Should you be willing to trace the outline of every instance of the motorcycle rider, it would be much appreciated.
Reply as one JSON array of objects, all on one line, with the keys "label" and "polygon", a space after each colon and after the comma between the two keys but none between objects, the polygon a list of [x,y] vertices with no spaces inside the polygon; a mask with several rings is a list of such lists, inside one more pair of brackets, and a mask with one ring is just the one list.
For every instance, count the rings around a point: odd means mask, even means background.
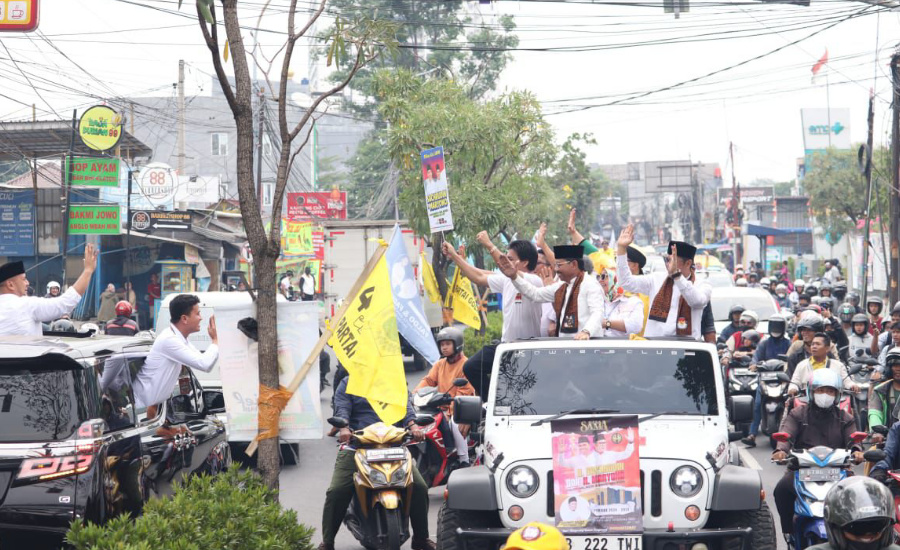
[{"label": "motorcycle rider", "polygon": [[[874,339],[871,350],[873,356],[878,356],[887,345],[891,344],[892,339],[889,328],[881,332],[882,328],[880,325],[877,327],[869,327]],[[894,323],[900,322],[900,302],[893,307],[890,316],[890,322],[885,324],[889,326]]]},{"label": "motorcycle rider", "polygon": [[795,306],[799,303],[799,299],[802,294],[804,294],[805,285],[805,281],[802,279],[798,279],[793,282],[793,290],[789,296],[791,301]]},{"label": "motorcycle rider", "polygon": [[105,326],[105,333],[108,335],[113,335],[132,336],[139,332],[138,324],[131,318],[133,311],[131,304],[128,301],[122,300],[115,305],[116,318],[107,322]]},{"label": "motorcycle rider", "polygon": [[900,550],[900,546],[892,544],[893,538],[894,511],[893,497],[889,489],[876,481],[864,477],[857,476],[846,478],[837,483],[826,495],[824,506],[825,529],[828,535],[828,542],[809,547],[810,550]]},{"label": "motorcycle rider", "polygon": [[829,280],[823,279],[820,283],[818,291],[818,295],[825,299],[827,297],[830,298],[833,296],[832,291],[832,284]]},{"label": "motorcycle rider", "polygon": [[[785,318],[781,316],[770,317],[768,328],[769,336],[757,347],[753,357],[753,363],[750,370],[755,370],[758,363],[773,359],[777,359],[779,355],[786,354],[791,342],[785,336],[787,323]],[[753,419],[749,431],[749,435],[741,440],[747,447],[756,447],[756,441],[762,417],[762,392],[761,385],[758,385],[754,402]]]},{"label": "motorcycle rider", "polygon": [[851,317],[851,332],[849,336],[848,352],[849,358],[857,357],[857,350],[862,350],[864,354],[869,353],[871,349],[874,338],[869,332],[869,319],[865,314],[857,313]]},{"label": "motorcycle rider", "polygon": [[772,279],[769,277],[762,277],[759,281],[759,283],[760,287],[767,291],[771,294],[775,294],[772,292],[771,285]]},{"label": "motorcycle rider", "polygon": [[866,303],[866,312],[870,317],[871,327],[881,331],[883,319],[881,316],[884,306],[883,298],[873,295],[867,298]]},{"label": "motorcycle rider", "polygon": [[737,347],[738,349],[743,343],[742,331],[754,330],[755,331],[758,325],[758,314],[752,310],[744,310],[741,314],[739,325],[740,330],[733,332],[731,336],[726,342],[729,351],[732,355]]},{"label": "motorcycle rider", "polygon": [[842,328],[848,337],[848,338],[853,334],[852,325],[852,320],[855,314],[855,308],[849,302],[845,302],[840,307],[838,311],[838,316],[840,320]]},{"label": "motorcycle rider", "polygon": [[46,291],[45,298],[54,298],[59,296],[61,291],[61,287],[59,283],[55,281],[50,281],[46,286]]},{"label": "motorcycle rider", "polygon": [[729,314],[730,324],[723,328],[717,339],[717,343],[726,343],[733,334],[740,329],[741,316],[746,309],[740,304],[735,304],[730,309]]},{"label": "motorcycle rider", "polygon": [[838,356],[844,362],[848,361],[847,353],[847,349],[849,342],[848,337],[841,324],[840,320],[833,314],[834,308],[834,298],[826,297],[821,300],[822,315],[824,322],[824,331],[835,345],[839,352]]},{"label": "motorcycle rider", "polygon": [[[888,353],[886,359],[887,367],[890,378],[874,387],[869,397],[868,404],[868,421],[870,430],[875,426],[884,425],[893,426],[895,418],[894,410],[900,396],[900,349],[895,349]],[[874,443],[879,443],[885,439],[883,435],[876,433],[871,436]]]},{"label": "motorcycle rider", "polygon": [[786,310],[791,308],[792,303],[788,295],[788,288],[786,284],[782,283],[778,283],[775,288],[775,297],[776,301],[781,309]]},{"label": "motorcycle rider", "polygon": [[[453,327],[447,327],[440,330],[436,337],[441,357],[417,385],[414,389],[413,393],[424,387],[436,387],[439,392],[448,393],[454,398],[461,395],[466,396],[472,396],[476,395],[474,387],[470,384],[460,387],[453,385],[454,379],[465,378],[463,368],[468,358],[463,353],[464,338],[462,331]],[[462,467],[469,465],[468,447],[466,438],[470,429],[470,425],[458,425],[452,419],[452,404],[444,407],[447,416],[449,427],[457,452],[459,462]],[[452,450],[447,446],[448,453]]]},{"label": "motorcycle rider", "polygon": [[846,301],[852,305],[857,313],[864,313],[861,307],[860,302],[860,296],[858,292],[854,291],[847,292]]},{"label": "motorcycle rider", "polygon": [[844,302],[847,295],[848,290],[846,281],[841,280],[833,284],[832,288],[833,296],[839,303]]},{"label": "motorcycle rider", "polygon": [[758,275],[755,271],[750,271],[747,277],[748,282],[747,286],[750,288],[761,288],[761,284],[759,282]]},{"label": "motorcycle rider", "polygon": [[794,372],[788,390],[789,395],[795,395],[804,387],[817,371],[823,369],[832,371],[842,380],[845,388],[853,392],[858,390],[857,384],[849,379],[846,366],[838,360],[828,357],[828,352],[832,343],[830,338],[826,333],[820,332],[814,335],[810,344],[810,357],[800,362]]},{"label": "motorcycle rider", "polygon": [[[794,407],[782,420],[780,431],[785,432],[791,437],[788,441],[779,441],[776,450],[771,457],[774,462],[786,461],[792,448],[807,449],[821,445],[836,449],[848,448],[852,450],[852,461],[857,464],[863,462],[863,455],[858,446],[854,445],[851,436],[856,430],[853,416],[836,405],[840,402],[841,390],[841,379],[839,373],[827,368],[821,368],[814,372],[806,385],[808,403]],[[794,481],[794,471],[787,469],[783,477],[778,481],[773,494],[780,520],[782,533],[789,534],[792,529],[794,504],[797,496]],[[821,339],[817,335],[816,342]]]},{"label": "motorcycle rider", "polygon": [[[349,376],[342,379],[335,391],[334,417],[348,419],[350,426],[339,429],[338,440],[342,445],[336,457],[332,479],[323,505],[322,538],[317,550],[334,550],[334,542],[355,490],[353,477],[357,470],[355,459],[355,451],[349,443],[352,431],[360,430],[381,421],[366,398],[346,393]],[[429,538],[428,525],[428,488],[413,462],[411,466],[413,479],[409,516],[413,534],[411,545],[412,550],[436,550],[436,543]],[[421,441],[424,437],[424,430],[413,422],[415,413],[411,400],[407,400],[406,417],[396,424],[407,426],[415,441]]]},{"label": "motorcycle rider", "polygon": [[892,351],[900,349],[900,322],[896,322],[890,325],[890,341],[881,351],[878,358],[879,364],[876,368],[879,372],[883,372],[886,365],[886,359],[888,354]]}]

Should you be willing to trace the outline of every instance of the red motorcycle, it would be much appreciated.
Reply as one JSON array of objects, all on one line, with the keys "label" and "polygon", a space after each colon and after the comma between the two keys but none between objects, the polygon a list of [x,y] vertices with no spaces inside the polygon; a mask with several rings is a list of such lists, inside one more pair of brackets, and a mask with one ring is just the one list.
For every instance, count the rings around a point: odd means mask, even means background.
[{"label": "red motorcycle", "polygon": [[[429,488],[444,485],[452,471],[459,468],[458,448],[448,452],[445,442],[448,438],[452,441],[452,435],[448,416],[443,408],[454,402],[449,393],[441,393],[434,387],[422,387],[413,394],[413,404],[419,414],[432,416],[435,421],[425,427],[425,437],[423,441],[410,448],[419,471]],[[467,449],[470,465],[479,465],[480,461],[475,452],[475,446],[472,438],[467,438]],[[453,380],[455,386],[462,387],[468,383],[465,378]]]}]

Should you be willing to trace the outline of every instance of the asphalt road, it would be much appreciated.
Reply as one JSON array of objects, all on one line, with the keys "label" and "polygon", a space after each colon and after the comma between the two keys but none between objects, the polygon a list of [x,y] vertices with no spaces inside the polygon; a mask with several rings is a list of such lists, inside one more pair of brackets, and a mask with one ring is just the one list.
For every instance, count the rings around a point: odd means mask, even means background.
[{"label": "asphalt road", "polygon": [[[321,515],[325,492],[330,482],[334,460],[337,450],[335,438],[326,438],[304,442],[300,449],[300,465],[283,468],[281,476],[281,504],[297,511],[300,522],[316,527],[317,531],[321,529]],[[758,447],[751,449],[742,449],[742,459],[745,465],[760,470],[768,505],[778,526],[777,514],[772,496],[775,486],[785,469],[770,462],[771,449],[765,435],[758,437]],[[443,487],[430,490],[430,519],[431,537],[435,539],[437,512],[442,501]],[[361,547],[343,525],[336,541],[336,550],[359,550]],[[325,418],[329,417],[331,392],[330,386],[322,394],[322,405]],[[412,373],[407,371],[407,382],[411,388],[421,379],[423,373]],[[777,548],[787,549],[778,527]],[[321,540],[317,534],[314,538],[316,546]],[[745,447],[738,442],[738,447]]]}]

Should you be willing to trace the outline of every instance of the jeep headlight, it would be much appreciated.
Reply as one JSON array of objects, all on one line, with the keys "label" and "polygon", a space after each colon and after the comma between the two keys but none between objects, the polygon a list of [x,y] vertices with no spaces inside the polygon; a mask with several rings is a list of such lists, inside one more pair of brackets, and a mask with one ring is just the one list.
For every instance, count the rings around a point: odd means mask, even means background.
[{"label": "jeep headlight", "polygon": [[695,496],[700,490],[703,484],[703,480],[701,472],[693,466],[687,465],[678,468],[673,472],[670,478],[670,486],[673,492],[678,496],[686,498]]},{"label": "jeep headlight", "polygon": [[535,470],[527,466],[518,466],[511,469],[506,479],[506,485],[512,495],[518,498],[526,498],[531,496],[537,491],[539,484],[539,479]]}]

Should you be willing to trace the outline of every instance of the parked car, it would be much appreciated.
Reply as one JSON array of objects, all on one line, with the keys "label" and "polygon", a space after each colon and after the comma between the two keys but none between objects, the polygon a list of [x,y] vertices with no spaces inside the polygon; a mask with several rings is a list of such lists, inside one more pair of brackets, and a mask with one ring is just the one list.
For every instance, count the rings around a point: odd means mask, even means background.
[{"label": "parked car", "polygon": [[139,515],[148,498],[173,494],[173,485],[186,476],[203,473],[216,474],[230,467],[231,457],[224,426],[214,415],[225,408],[221,392],[204,391],[190,369],[184,368],[167,402],[143,408],[136,407],[131,380],[143,365],[153,341],[139,337],[108,336],[51,338],[0,337],[0,542],[6,548],[22,546],[10,542],[24,538],[31,549],[43,543],[57,547],[73,519],[101,523],[122,514]]},{"label": "parked car", "polygon": [[714,287],[712,291],[711,300],[713,315],[717,334],[730,323],[729,312],[733,306],[740,305],[747,309],[755,311],[759,317],[759,324],[756,330],[765,335],[768,329],[768,321],[770,317],[777,313],[780,309],[772,295],[766,290],[759,288],[737,287]]}]

